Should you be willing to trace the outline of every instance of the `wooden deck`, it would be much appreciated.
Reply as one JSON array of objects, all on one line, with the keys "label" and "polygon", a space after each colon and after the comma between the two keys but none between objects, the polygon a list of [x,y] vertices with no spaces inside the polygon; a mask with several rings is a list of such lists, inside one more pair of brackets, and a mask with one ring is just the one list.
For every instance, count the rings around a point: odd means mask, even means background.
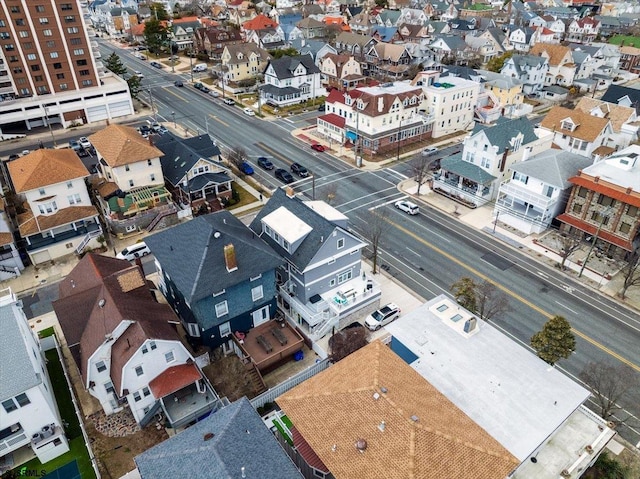
[{"label": "wooden deck", "polygon": [[304,342],[302,336],[285,322],[283,323],[271,320],[252,329],[248,332],[240,346],[247,356],[250,356],[260,371],[264,371],[291,358],[294,353],[302,349]]}]

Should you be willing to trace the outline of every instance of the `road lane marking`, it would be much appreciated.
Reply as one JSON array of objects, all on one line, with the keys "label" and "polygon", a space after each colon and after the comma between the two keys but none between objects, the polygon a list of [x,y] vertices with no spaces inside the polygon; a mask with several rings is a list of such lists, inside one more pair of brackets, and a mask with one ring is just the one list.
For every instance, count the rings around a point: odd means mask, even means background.
[{"label": "road lane marking", "polygon": [[189,103],[189,100],[173,91],[173,89],[168,89],[168,87],[164,88],[163,88],[166,92],[172,95],[173,95],[181,100],[186,103]]},{"label": "road lane marking", "polygon": [[[485,281],[489,282],[510,296],[549,319],[555,316],[540,307],[499,283],[498,283],[476,269],[469,266],[457,258],[420,237],[413,232],[390,220],[385,217],[385,221],[419,242],[470,272]],[[572,326],[574,334],[635,370],[640,372],[640,366],[625,358]]]},{"label": "road lane marking", "polygon": [[255,144],[275,157],[279,159],[289,166],[292,164],[292,161],[288,159],[288,158],[269,147],[263,143],[259,142]]},{"label": "road lane marking", "polygon": [[555,303],[556,303],[562,307],[573,313],[577,315],[578,313],[570,308],[564,304],[556,300]]},{"label": "road lane marking", "polygon": [[211,118],[216,121],[217,121],[227,127],[229,127],[229,124],[225,122],[216,116],[212,115],[207,115]]},{"label": "road lane marking", "polygon": [[547,275],[544,273],[540,271],[537,271],[537,274],[543,278],[548,279],[548,275]]},{"label": "road lane marking", "polygon": [[408,179],[409,177],[391,168],[387,168],[387,171],[389,171],[401,178],[404,179]]}]

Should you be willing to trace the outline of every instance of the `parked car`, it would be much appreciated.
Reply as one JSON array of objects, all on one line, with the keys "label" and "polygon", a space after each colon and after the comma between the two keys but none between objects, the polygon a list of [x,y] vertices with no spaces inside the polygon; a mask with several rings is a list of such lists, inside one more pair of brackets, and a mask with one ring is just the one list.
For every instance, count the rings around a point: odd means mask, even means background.
[{"label": "parked car", "polygon": [[142,126],[138,128],[138,132],[145,138],[146,138],[150,135],[152,131],[150,127],[147,125],[142,125]]},{"label": "parked car", "polygon": [[91,148],[92,145],[91,144],[87,138],[88,137],[80,137],[78,141],[78,142],[82,148]]},{"label": "parked car", "polygon": [[70,140],[69,143],[69,147],[75,151],[77,152],[83,149],[83,148],[77,140]]},{"label": "parked car", "polygon": [[438,152],[438,148],[436,147],[426,147],[422,152],[422,156],[429,156]]},{"label": "parked car", "polygon": [[143,79],[144,77],[144,75],[139,71],[134,71],[134,76],[138,77],[139,79]]},{"label": "parked car", "polygon": [[291,171],[299,176],[304,178],[309,176],[309,172],[308,171],[305,167],[298,163],[294,162],[291,166]]},{"label": "parked car", "polygon": [[325,112],[326,106],[323,104],[319,106],[318,109],[319,112]]},{"label": "parked car", "polygon": [[204,84],[200,82],[195,82],[193,86],[197,89],[200,90],[204,87]]},{"label": "parked car", "polygon": [[20,158],[20,155],[18,154],[12,154],[8,156],[8,161],[12,161]]},{"label": "parked car", "polygon": [[264,157],[259,157],[257,160],[257,164],[262,168],[266,170],[272,170],[274,167],[273,163],[268,158]]},{"label": "parked car", "polygon": [[208,87],[204,86],[200,89],[203,93],[207,94],[210,93],[211,90]]},{"label": "parked car", "polygon": [[124,249],[116,255],[116,258],[131,261],[137,258],[145,256],[151,253],[145,242],[139,242],[135,244]]},{"label": "parked car", "polygon": [[314,150],[320,152],[324,152],[326,149],[327,148],[323,145],[319,144],[312,144],[311,147]]},{"label": "parked car", "polygon": [[215,98],[217,98],[221,95],[216,91],[214,90],[210,90],[209,93],[209,95]]},{"label": "parked car", "polygon": [[393,303],[390,303],[375,311],[365,319],[365,324],[369,330],[375,331],[388,324],[400,316],[401,311],[399,307]]},{"label": "parked car", "polygon": [[174,83],[174,86],[179,87],[183,87],[184,85],[182,81],[178,80],[177,79]]},{"label": "parked car", "polygon": [[253,168],[249,163],[245,161],[240,164],[239,169],[241,172],[247,175],[251,175],[255,172]]},{"label": "parked car", "polygon": [[250,108],[247,107],[243,109],[244,114],[245,114],[249,116],[255,116],[255,112]]},{"label": "parked car", "polygon": [[160,62],[153,61],[149,63],[151,64],[150,65],[155,68],[162,69],[162,64],[158,63]]},{"label": "parked car", "polygon": [[395,202],[394,206],[398,209],[410,215],[417,215],[419,212],[419,208],[416,204],[409,201],[404,200],[400,200],[400,201]]},{"label": "parked car", "polygon": [[275,177],[287,184],[293,183],[295,181],[293,177],[287,170],[279,168],[275,170]]},{"label": "parked car", "polygon": [[223,104],[224,103],[227,105],[235,105],[235,101],[234,100],[230,98],[227,98],[223,100]]}]

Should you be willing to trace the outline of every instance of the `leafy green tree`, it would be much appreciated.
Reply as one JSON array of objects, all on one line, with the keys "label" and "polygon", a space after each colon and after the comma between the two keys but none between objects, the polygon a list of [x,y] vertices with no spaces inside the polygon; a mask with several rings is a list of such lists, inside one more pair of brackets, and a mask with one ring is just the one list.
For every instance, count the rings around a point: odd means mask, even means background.
[{"label": "leafy green tree", "polygon": [[277,59],[286,56],[295,56],[299,55],[299,52],[294,48],[292,47],[284,49],[280,49],[269,51],[270,55],[275,59]]},{"label": "leafy green tree", "polygon": [[169,15],[166,9],[162,3],[157,2],[153,2],[150,7],[152,13],[152,17],[160,21],[165,21],[170,19]]},{"label": "leafy green tree", "polygon": [[456,300],[461,306],[470,311],[475,313],[477,309],[476,289],[477,287],[476,283],[470,277],[463,277],[452,285],[450,289]]},{"label": "leafy green tree", "polygon": [[123,77],[127,70],[120,58],[114,51],[106,60],[105,63],[106,68],[115,74],[119,76]]},{"label": "leafy green tree", "polygon": [[145,25],[143,35],[146,44],[150,52],[157,53],[160,51],[162,46],[166,45],[169,37],[169,30],[158,20],[152,17],[145,22]]},{"label": "leafy green tree", "polygon": [[597,477],[603,479],[625,479],[629,478],[629,467],[615,459],[610,457],[607,451],[604,451],[598,458],[593,466],[587,471],[591,470],[595,471],[596,476],[588,476],[591,477]]},{"label": "leafy green tree", "polygon": [[514,51],[507,51],[503,55],[491,58],[487,63],[487,70],[498,73],[502,70],[505,62],[513,56]]},{"label": "leafy green tree", "polygon": [[538,356],[549,364],[554,365],[558,360],[567,358],[575,351],[576,341],[569,322],[562,316],[556,315],[546,322],[542,330],[533,335],[531,339],[531,345],[536,351]]},{"label": "leafy green tree", "polygon": [[137,98],[139,93],[141,89],[140,78],[136,75],[134,75],[127,79],[127,81],[132,98],[138,99]]}]

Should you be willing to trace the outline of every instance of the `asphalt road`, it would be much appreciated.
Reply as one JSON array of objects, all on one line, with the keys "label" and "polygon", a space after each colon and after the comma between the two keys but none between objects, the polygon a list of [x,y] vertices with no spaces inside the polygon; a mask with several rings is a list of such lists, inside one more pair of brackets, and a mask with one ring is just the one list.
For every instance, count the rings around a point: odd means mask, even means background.
[{"label": "asphalt road", "polygon": [[[412,218],[394,209],[392,203],[405,196],[396,188],[399,181],[411,176],[411,166],[405,161],[377,171],[358,170],[326,153],[310,151],[309,145],[290,135],[294,129],[312,124],[317,112],[310,112],[296,117],[267,121],[245,115],[240,108],[224,105],[221,100],[201,93],[188,85],[189,73],[171,74],[169,68],[157,70],[127,52],[101,41],[103,59],[112,51],[117,51],[126,66],[144,73],[142,85],[152,95],[158,118],[194,132],[209,133],[223,150],[240,146],[245,149],[251,163],[259,156],[269,157],[277,167],[287,167],[294,161],[301,163],[312,172],[314,178],[296,181],[296,190],[316,199],[331,199],[331,204],[349,217],[354,232],[362,234],[369,209],[388,209],[388,225],[380,241],[380,263],[401,282],[426,299],[449,290],[450,285],[463,276],[492,281],[508,296],[511,310],[491,322],[527,348],[531,337],[552,315],[564,315],[576,330],[577,352],[556,366],[574,378],[590,362],[607,362],[627,365],[640,378],[640,320],[637,314],[602,296],[484,233],[468,228],[451,216],[421,204],[421,214]],[[640,401],[638,392],[629,394],[620,401],[623,410],[620,417],[632,416],[631,420],[619,428],[621,435],[636,445],[640,440]],[[269,188],[282,185],[271,173],[255,168],[257,177]],[[460,146],[440,150],[434,158],[447,156]],[[185,81],[183,89],[172,85],[176,78]]]}]

